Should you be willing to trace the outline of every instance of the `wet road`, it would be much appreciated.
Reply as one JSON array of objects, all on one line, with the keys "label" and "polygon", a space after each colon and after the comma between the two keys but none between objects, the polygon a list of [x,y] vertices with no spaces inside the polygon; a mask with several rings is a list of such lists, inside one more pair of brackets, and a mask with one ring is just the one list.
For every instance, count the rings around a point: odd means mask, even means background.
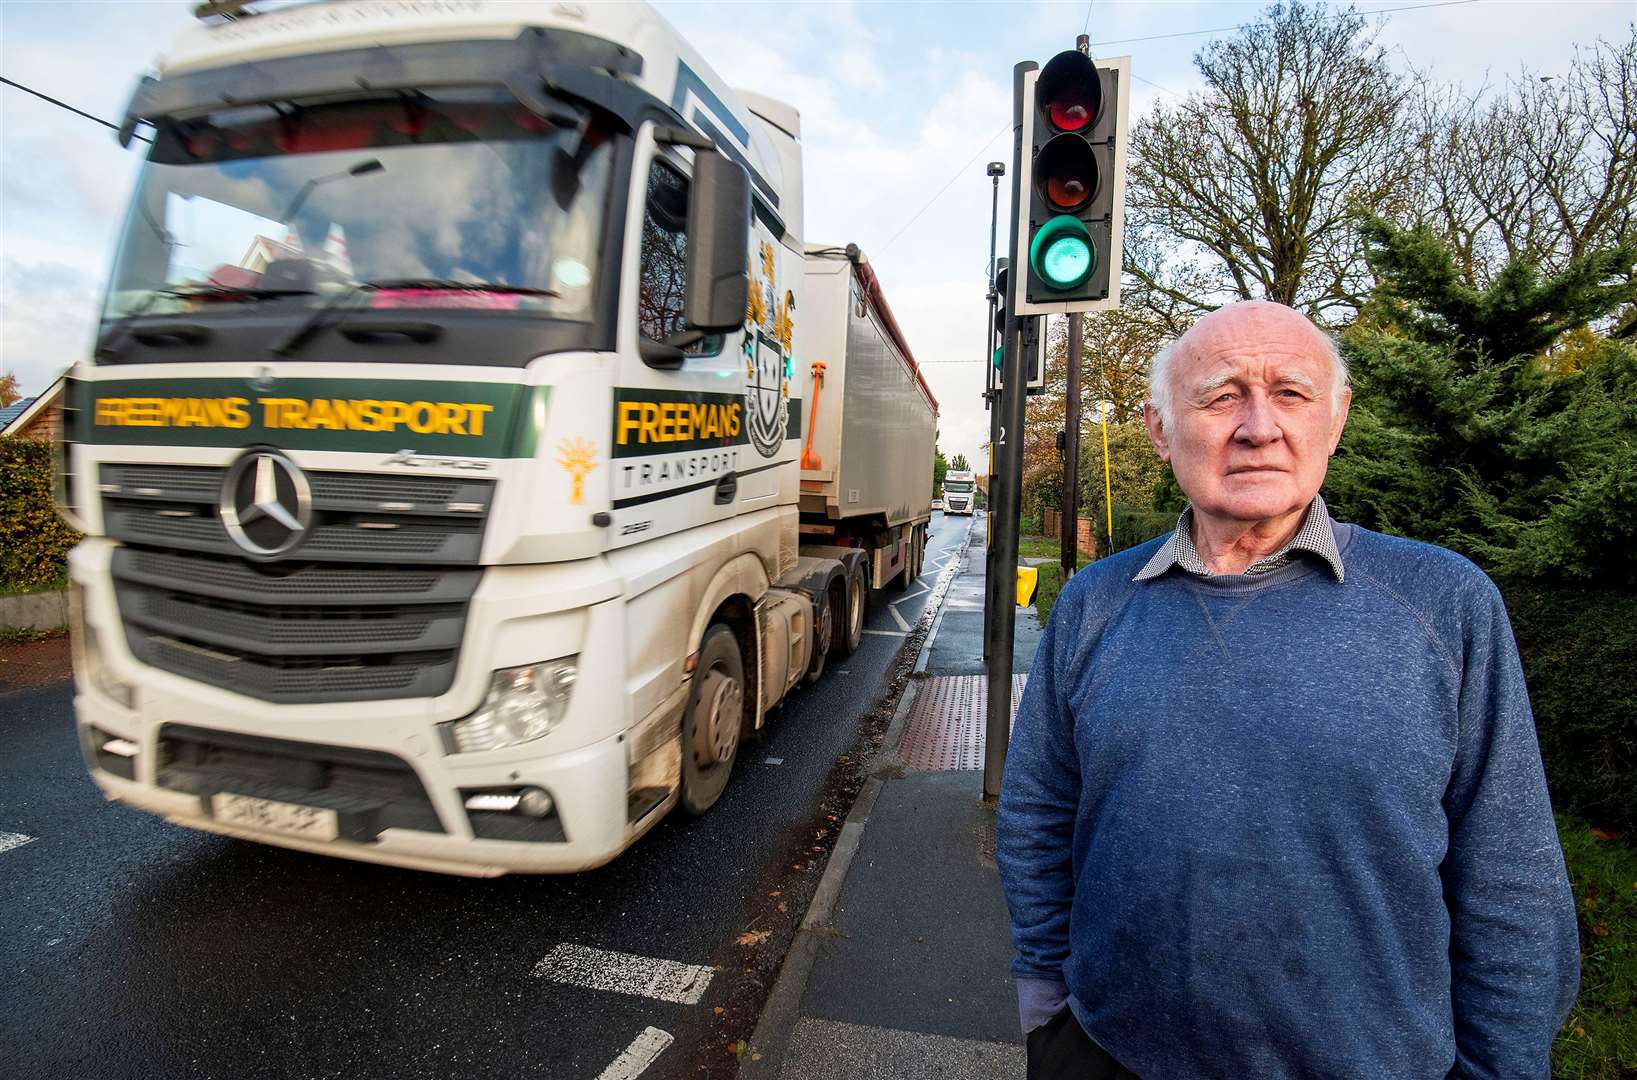
[{"label": "wet road", "polygon": [[[733,1044],[748,1035],[828,852],[848,788],[835,782],[861,726],[887,690],[887,672],[972,520],[935,514],[924,575],[909,593],[874,597],[861,650],[791,699],[760,741],[746,742],[724,800],[702,820],[674,814],[613,864],[582,876],[468,880],[332,860],[194,832],[103,800],[84,772],[73,737],[69,684],[0,696],[0,1074],[9,1077],[630,1077],[656,1051],[642,1078],[734,1075]],[[533,973],[567,945],[627,955],[580,965],[592,980],[622,989],[587,989]],[[651,979],[656,970],[704,985],[704,994],[664,992],[677,978]]]}]

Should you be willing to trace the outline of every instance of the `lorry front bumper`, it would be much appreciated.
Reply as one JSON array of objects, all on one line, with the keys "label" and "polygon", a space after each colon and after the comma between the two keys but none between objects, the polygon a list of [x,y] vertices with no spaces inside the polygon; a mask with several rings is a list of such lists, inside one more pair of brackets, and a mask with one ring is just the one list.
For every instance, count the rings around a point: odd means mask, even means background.
[{"label": "lorry front bumper", "polygon": [[[417,755],[295,742],[208,728],[208,719],[193,713],[186,723],[153,723],[92,689],[81,686],[74,700],[82,752],[95,782],[106,796],[192,828],[303,851],[401,867],[483,877],[512,873],[567,873],[593,868],[611,860],[660,819],[675,801],[675,792],[651,792],[639,805],[629,793],[628,736],[624,733],[560,754],[471,765],[427,747]],[[342,830],[336,839],[314,839],[230,823],[215,817],[213,797],[221,792],[337,811]],[[536,787],[550,794],[554,808],[547,821],[504,821],[517,815],[468,810],[464,802],[472,793]],[[346,778],[349,784],[315,792],[299,790],[302,759],[310,761],[312,774]],[[227,779],[207,766],[191,767],[183,756],[199,763],[231,757],[238,769]],[[496,838],[533,828],[535,838],[522,840]],[[120,755],[108,751],[109,740],[116,740]]]}]

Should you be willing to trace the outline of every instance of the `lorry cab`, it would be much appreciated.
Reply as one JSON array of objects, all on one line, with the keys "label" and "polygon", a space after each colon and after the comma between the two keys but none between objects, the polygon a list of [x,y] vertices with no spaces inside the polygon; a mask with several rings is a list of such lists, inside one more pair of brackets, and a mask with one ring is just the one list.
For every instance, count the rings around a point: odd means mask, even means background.
[{"label": "lorry cab", "polygon": [[584,869],[614,857],[677,802],[700,813],[722,792],[738,741],[809,667],[815,619],[860,561],[851,555],[804,567],[797,546],[800,391],[793,378],[803,266],[799,119],[787,105],[731,92],[678,34],[646,6],[478,2],[456,5],[309,4],[195,27],[136,90],[120,137],[151,128],[152,141],[118,245],[95,356],[74,369],[64,441],[65,510],[88,537],[73,553],[78,724],[87,765],[106,794],[194,827],[353,858],[470,874]]}]

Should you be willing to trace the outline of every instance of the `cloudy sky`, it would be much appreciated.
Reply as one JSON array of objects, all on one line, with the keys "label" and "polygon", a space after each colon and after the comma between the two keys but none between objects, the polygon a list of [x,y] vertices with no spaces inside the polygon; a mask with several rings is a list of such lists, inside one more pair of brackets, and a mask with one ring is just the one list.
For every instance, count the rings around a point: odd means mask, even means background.
[{"label": "cloudy sky", "polygon": [[[899,319],[942,404],[941,445],[974,459],[988,429],[980,400],[990,197],[984,163],[1009,157],[1010,69],[1018,59],[1047,59],[1087,29],[1096,56],[1132,56],[1135,116],[1166,95],[1185,95],[1199,85],[1191,57],[1216,32],[1259,17],[1262,3],[1077,0],[1062,2],[731,3],[658,3],[658,8],[730,82],[789,101],[802,111],[805,143],[807,240],[859,244],[875,264]],[[104,275],[139,156],[119,148],[107,129],[6,86],[0,86],[0,371],[15,371],[26,393],[37,392],[88,348]],[[0,0],[0,74],[103,118],[119,117],[136,79],[191,20],[192,0]],[[1562,69],[1579,43],[1625,37],[1632,0],[1368,0],[1358,10],[1383,12],[1381,38],[1404,64],[1471,86],[1499,80],[1525,66],[1543,74]]]}]

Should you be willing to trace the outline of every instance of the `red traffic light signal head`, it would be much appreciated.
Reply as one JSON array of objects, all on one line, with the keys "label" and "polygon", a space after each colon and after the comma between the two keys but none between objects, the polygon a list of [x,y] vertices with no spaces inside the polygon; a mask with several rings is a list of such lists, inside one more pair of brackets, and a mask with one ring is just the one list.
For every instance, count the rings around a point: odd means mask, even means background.
[{"label": "red traffic light signal head", "polygon": [[1085,139],[1073,134],[1062,134],[1052,138],[1041,149],[1034,162],[1034,181],[1039,195],[1054,212],[1065,212],[1077,210],[1091,200],[1097,192],[1099,184],[1099,168],[1095,153]]},{"label": "red traffic light signal head", "polygon": [[1071,49],[1052,57],[1041,71],[1036,86],[1037,105],[1052,127],[1061,132],[1082,132],[1094,125],[1102,110],[1103,101],[1102,84],[1094,62],[1087,56]]}]

